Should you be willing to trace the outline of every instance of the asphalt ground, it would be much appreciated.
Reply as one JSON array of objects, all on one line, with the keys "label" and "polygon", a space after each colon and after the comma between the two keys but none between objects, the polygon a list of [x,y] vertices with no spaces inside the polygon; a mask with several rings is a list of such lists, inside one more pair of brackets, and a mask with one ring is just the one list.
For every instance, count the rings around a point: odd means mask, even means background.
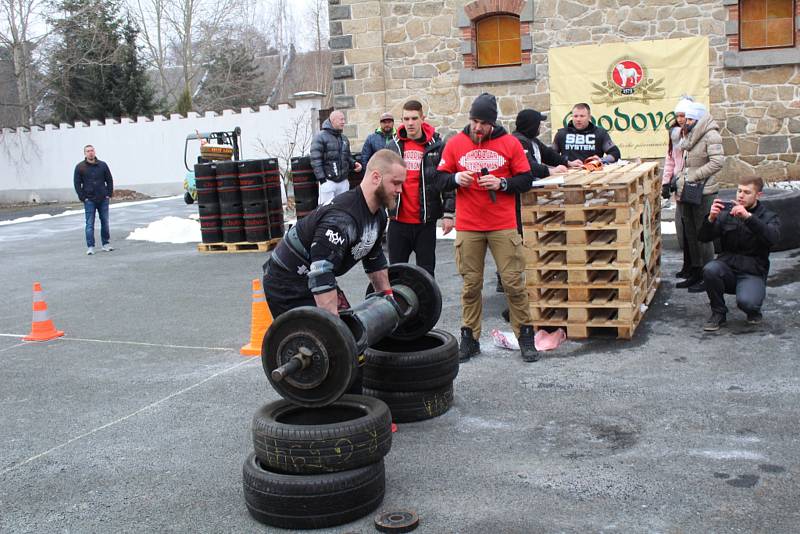
[{"label": "asphalt ground", "polygon": [[[673,288],[681,255],[669,241],[663,255],[664,281],[631,342],[607,338],[567,342],[535,364],[522,363],[518,353],[492,347],[491,328],[509,329],[500,317],[504,297],[494,292],[494,269],[486,267],[483,353],[460,368],[452,410],[437,419],[400,426],[386,460],[387,490],[381,510],[412,509],[422,518],[418,533],[627,532],[797,532],[800,524],[800,392],[798,344],[800,317],[800,251],[775,253],[762,327],[746,327],[742,313],[731,311],[728,326],[715,335],[700,331],[708,312],[706,298]],[[175,199],[111,210],[113,252],[86,257],[81,214],[0,227],[0,478],[0,532],[269,532],[249,516],[243,501],[241,466],[250,449],[250,420],[256,408],[279,397],[269,388],[258,358],[241,357],[237,350],[249,339],[250,281],[260,275],[265,254],[199,254],[194,244],[162,244],[123,240],[133,230],[168,215],[187,216],[196,209]],[[439,242],[437,276],[444,299],[440,328],[457,335],[460,324],[460,279],[455,270],[451,241]],[[42,282],[52,320],[67,336],[47,343],[23,343],[20,337],[30,330],[31,288],[34,281]],[[356,268],[340,281],[353,301],[366,285],[366,276]],[[320,532],[373,532],[372,515],[350,524]]]}]

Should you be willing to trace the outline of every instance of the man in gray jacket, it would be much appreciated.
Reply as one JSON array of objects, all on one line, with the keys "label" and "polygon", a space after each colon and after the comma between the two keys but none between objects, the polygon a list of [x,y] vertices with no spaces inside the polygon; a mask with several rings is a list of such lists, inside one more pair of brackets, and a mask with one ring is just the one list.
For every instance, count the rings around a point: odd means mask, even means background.
[{"label": "man in gray jacket", "polygon": [[339,194],[346,192],[349,188],[348,180],[351,169],[359,173],[362,165],[354,159],[350,151],[350,144],[348,139],[342,132],[345,125],[345,118],[343,112],[337,110],[333,112],[323,124],[322,130],[313,138],[310,151],[310,162],[319,185],[318,205],[324,205]]}]

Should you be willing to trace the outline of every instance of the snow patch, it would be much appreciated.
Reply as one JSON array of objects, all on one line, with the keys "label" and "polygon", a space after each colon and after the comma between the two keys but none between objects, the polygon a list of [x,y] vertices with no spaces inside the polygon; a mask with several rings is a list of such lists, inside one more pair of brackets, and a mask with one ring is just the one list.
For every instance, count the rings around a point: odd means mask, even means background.
[{"label": "snow patch", "polygon": [[126,240],[132,240],[147,241],[159,243],[181,243],[200,242],[201,238],[200,223],[195,220],[181,218],[172,216],[169,216],[153,222],[142,228],[137,228],[127,236]]}]

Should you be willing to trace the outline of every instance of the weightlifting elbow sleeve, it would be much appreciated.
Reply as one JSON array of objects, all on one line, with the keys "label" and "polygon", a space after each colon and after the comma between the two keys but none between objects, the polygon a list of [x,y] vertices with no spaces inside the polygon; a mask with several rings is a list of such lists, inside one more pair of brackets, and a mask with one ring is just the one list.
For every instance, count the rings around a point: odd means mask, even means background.
[{"label": "weightlifting elbow sleeve", "polygon": [[308,275],[308,286],[312,294],[324,293],[332,290],[336,288],[336,279],[333,270],[333,265],[330,261],[324,260],[319,260],[312,263]]}]

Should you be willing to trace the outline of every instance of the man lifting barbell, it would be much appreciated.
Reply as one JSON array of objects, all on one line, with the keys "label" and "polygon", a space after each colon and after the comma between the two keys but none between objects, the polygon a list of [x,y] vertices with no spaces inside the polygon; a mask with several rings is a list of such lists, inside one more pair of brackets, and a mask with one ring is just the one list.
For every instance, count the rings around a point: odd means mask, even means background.
[{"label": "man lifting barbell", "polygon": [[[338,196],[327,204],[320,206],[289,230],[264,265],[263,287],[268,305],[274,319],[293,309],[305,306],[316,306],[338,317],[340,309],[350,308],[338,287],[336,278],[346,273],[360,261],[375,291],[384,294],[396,307],[388,275],[388,264],[382,248],[387,220],[386,208],[391,209],[406,177],[404,160],[391,150],[382,149],[371,158],[360,186]],[[360,381],[356,381],[349,391],[359,393]]]},{"label": "man lifting barbell", "polygon": [[406,176],[404,162],[395,152],[384,149],[377,152],[371,159],[360,186],[338,196],[329,203],[319,207],[289,230],[264,265],[263,287],[273,319],[298,306],[316,306],[338,315],[339,293],[336,278],[344,274],[361,261],[370,280],[377,291],[391,293],[387,268],[387,261],[382,248],[387,219],[385,208],[392,208]]}]

